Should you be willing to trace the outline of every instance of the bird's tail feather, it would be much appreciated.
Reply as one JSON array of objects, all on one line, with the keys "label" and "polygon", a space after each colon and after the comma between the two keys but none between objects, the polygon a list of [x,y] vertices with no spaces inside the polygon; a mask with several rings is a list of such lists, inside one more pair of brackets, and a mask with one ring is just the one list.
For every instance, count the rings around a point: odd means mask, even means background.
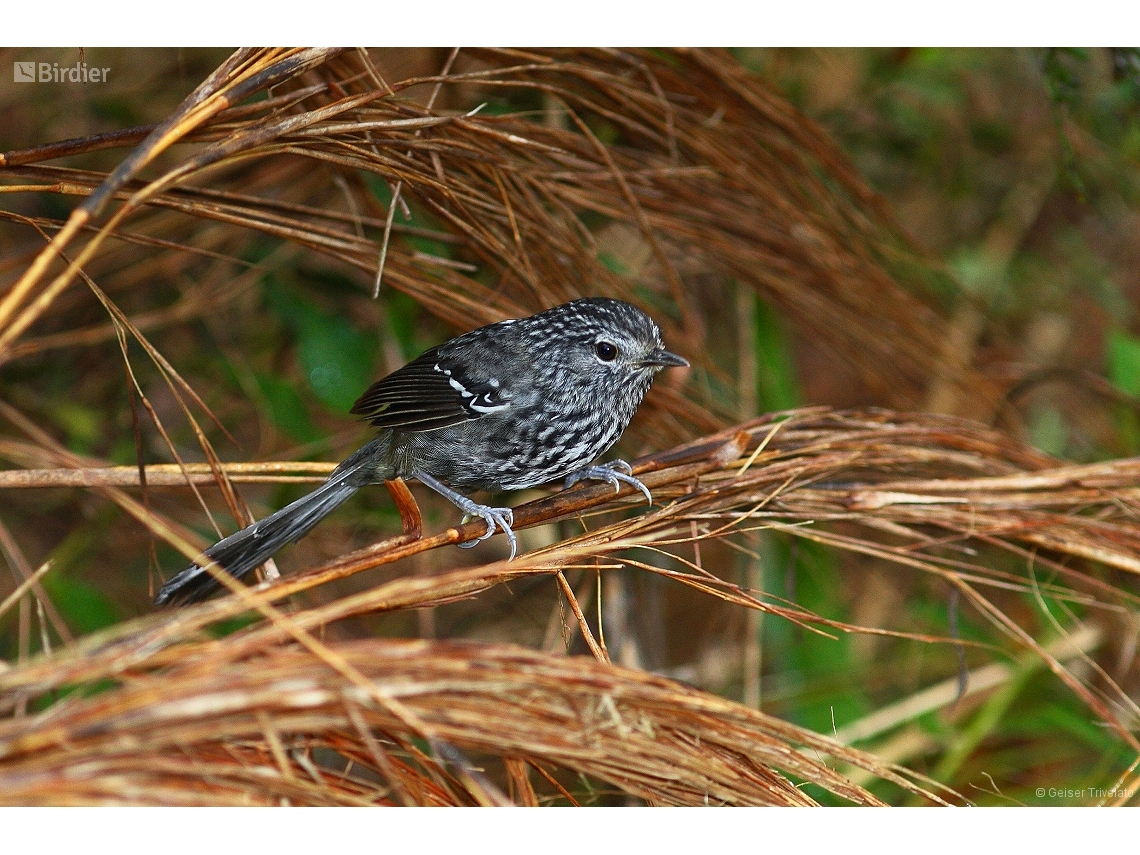
[{"label": "bird's tail feather", "polygon": [[[315,490],[269,516],[225,538],[204,552],[205,556],[236,579],[240,579],[262,564],[281,548],[302,538],[322,519],[353,495],[362,485],[351,476],[352,472],[338,469],[327,481]],[[211,573],[196,563],[177,574],[162,587],[155,598],[155,604],[161,606],[173,603],[192,603],[203,599],[222,586]]]}]

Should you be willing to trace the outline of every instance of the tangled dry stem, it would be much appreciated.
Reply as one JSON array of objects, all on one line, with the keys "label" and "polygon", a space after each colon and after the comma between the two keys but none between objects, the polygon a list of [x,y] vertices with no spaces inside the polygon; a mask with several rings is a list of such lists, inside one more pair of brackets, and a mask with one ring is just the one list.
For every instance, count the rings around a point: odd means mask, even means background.
[{"label": "tangled dry stem", "polygon": [[[1135,463],[1064,466],[977,425],[938,417],[811,410],[767,418],[639,462],[635,470],[665,505],[614,521],[519,559],[430,577],[406,577],[320,606],[284,613],[268,604],[336,578],[477,535],[481,522],[435,534],[392,538],[301,575],[178,612],[125,624],[0,677],[0,697],[6,708],[78,685],[112,681],[116,688],[56,703],[38,716],[11,718],[0,732],[0,772],[11,800],[97,801],[123,799],[188,800],[477,802],[495,799],[496,785],[470,776],[470,762],[423,755],[413,776],[407,751],[414,739],[522,762],[531,767],[573,769],[655,803],[797,804],[811,799],[788,781],[803,779],[860,804],[877,798],[833,772],[822,756],[841,760],[933,799],[934,792],[867,755],[722,699],[610,664],[497,646],[381,641],[326,644],[317,640],[326,628],[350,616],[444,604],[529,575],[555,575],[585,565],[604,572],[629,563],[725,600],[833,631],[857,630],[751,592],[677,556],[675,569],[639,558],[644,549],[657,555],[671,542],[720,538],[764,526],[866,552],[946,579],[1011,639],[1035,650],[1129,743],[1130,699],[1099,681],[1079,679],[991,605],[986,589],[1018,585],[1108,610],[1121,608],[1124,594],[1059,559],[1088,557],[1131,574],[1140,567],[1140,530],[1133,518]],[[515,521],[523,528],[572,514],[593,522],[597,514],[631,506],[600,484],[519,506]],[[1037,553],[1038,566],[1054,565],[1061,583],[1009,578],[946,548],[974,543]],[[382,780],[373,789],[305,759],[330,746]],[[262,610],[269,619],[219,640],[199,641],[203,629],[252,610]],[[834,532],[838,521],[868,528],[866,539]],[[207,797],[188,782],[206,779],[220,783]],[[194,762],[175,768],[165,760],[181,753]],[[880,539],[888,525],[896,543]]]}]

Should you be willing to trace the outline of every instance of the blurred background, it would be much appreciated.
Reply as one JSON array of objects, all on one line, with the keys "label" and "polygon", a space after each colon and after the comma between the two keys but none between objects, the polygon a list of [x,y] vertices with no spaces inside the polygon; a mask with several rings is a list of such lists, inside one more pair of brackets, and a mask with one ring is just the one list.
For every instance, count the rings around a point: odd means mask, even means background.
[{"label": "blurred background", "polygon": [[[574,190],[530,202],[537,208],[572,207],[587,261],[551,250],[497,251],[451,220],[429,183],[461,161],[476,175],[485,156],[473,131],[459,149],[416,148],[422,176],[393,152],[381,173],[355,170],[330,147],[318,158],[293,156],[285,146],[259,159],[221,163],[196,185],[274,201],[256,229],[226,213],[238,197],[199,195],[153,208],[84,269],[214,414],[198,421],[223,461],[339,461],[370,436],[346,411],[371,381],[464,329],[600,289],[639,300],[662,322],[666,343],[695,362],[691,374],[661,377],[618,451],[628,460],[766,412],[806,406],[887,407],[959,416],[993,426],[1049,455],[1084,463],[1140,452],[1140,53],[1133,49],[736,49],[716,56],[717,90],[701,84],[710,67],[685,52],[639,58],[546,52],[598,68],[596,86],[571,117],[558,86],[493,85],[477,73],[527,57],[407,48],[368,51],[368,69],[410,105],[450,115],[471,111],[586,141],[549,179]],[[571,579],[594,625],[601,596],[603,630],[614,661],[660,673],[829,735],[996,656],[990,651],[866,633],[824,637],[628,568]],[[205,459],[183,403],[134,342],[122,345],[103,305],[88,288],[72,286],[11,345],[0,362],[0,456],[6,469],[65,465],[42,451],[53,443],[81,458],[118,466],[171,461],[154,416],[187,462]],[[986,803],[1049,803],[1037,787],[1108,786],[1135,755],[1042,665],[1007,652],[1014,678],[860,743]],[[13,571],[0,577],[0,600],[17,585],[16,563],[54,563],[42,586],[75,637],[149,611],[155,586],[187,563],[98,490],[0,489],[0,546]],[[229,50],[0,50],[0,152],[159,123],[230,54]],[[982,617],[958,608],[944,585],[884,561],[770,533],[742,552],[711,543],[702,557],[718,574],[838,621],[878,629],[995,642]],[[556,584],[536,577],[448,606],[344,621],[335,634],[472,639],[584,653],[582,638],[568,636]],[[70,173],[0,172],[0,292],[10,289],[98,177],[116,168],[134,142],[43,160]],[[365,490],[277,561],[285,575],[400,531],[400,519],[385,489]],[[299,596],[320,601],[397,577],[496,560],[504,548],[498,537],[470,552],[435,550]],[[1092,655],[1134,699],[1140,687],[1135,655],[1140,624],[1134,606],[1104,618]],[[53,622],[28,606],[0,615],[0,659],[14,664],[59,639]],[[188,489],[151,487],[146,503],[211,542],[219,534]],[[15,83],[9,68],[27,61],[111,68],[106,84]],[[582,166],[596,140],[627,168],[652,148],[656,173],[624,189]],[[640,101],[621,112],[618,91],[659,60],[643,89],[676,91],[677,118],[644,118]],[[240,493],[255,518],[284,505],[307,487],[243,484]],[[1049,626],[1030,595],[1015,590],[999,603],[1033,634]],[[455,524],[455,509],[416,488],[429,532]],[[520,532],[529,550],[579,530],[568,521]],[[619,201],[636,192],[663,243],[650,242]],[[156,160],[155,175],[208,148],[205,136]],[[389,229],[392,247],[376,300],[373,252]],[[236,529],[215,489],[202,490],[222,534]],[[123,366],[126,351],[153,414],[148,417]],[[288,218],[308,218],[312,231],[294,240]],[[654,180],[677,190],[652,209]],[[1024,564],[1004,555],[993,566],[1021,573]],[[437,87],[443,68],[464,79]],[[1132,579],[1106,579],[1131,596]],[[449,204],[480,206],[456,191]],[[885,784],[883,798],[905,800]]]}]

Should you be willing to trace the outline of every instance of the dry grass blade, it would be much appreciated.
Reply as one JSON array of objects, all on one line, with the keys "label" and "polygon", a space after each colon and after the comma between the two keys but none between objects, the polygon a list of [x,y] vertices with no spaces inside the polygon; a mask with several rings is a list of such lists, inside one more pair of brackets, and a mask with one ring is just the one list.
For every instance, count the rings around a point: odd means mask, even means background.
[{"label": "dry grass blade", "polygon": [[[432,577],[406,577],[290,616],[287,627],[274,618],[216,642],[186,642],[215,622],[240,615],[253,605],[478,533],[480,523],[417,540],[404,535],[293,579],[88,638],[64,654],[8,671],[0,680],[10,704],[60,687],[111,679],[122,687],[92,700],[54,706],[44,717],[11,721],[12,754],[32,758],[65,737],[71,747],[83,742],[83,726],[135,735],[125,745],[164,754],[172,743],[196,745],[221,734],[241,745],[265,730],[267,718],[277,732],[317,737],[302,726],[324,720],[330,729],[360,734],[346,724],[346,692],[371,727],[391,738],[407,733],[408,721],[422,720],[432,739],[445,741],[461,749],[556,764],[611,782],[623,791],[659,802],[792,803],[800,794],[771,769],[811,781],[845,798],[871,800],[790,746],[808,747],[868,770],[868,757],[845,754],[828,742],[729,704],[640,673],[594,671],[609,665],[482,647],[439,648],[383,642],[335,647],[358,677],[350,680],[335,667],[320,666],[292,643],[298,632],[310,633],[354,615],[420,608],[474,596],[495,585],[593,563],[602,572],[627,562],[746,607],[761,608],[797,621],[849,631],[858,629],[782,605],[677,557],[679,571],[656,567],[634,557],[640,548],[659,554],[668,543],[733,536],[759,526],[778,526],[796,535],[872,552],[955,583],[1015,642],[1036,651],[1125,741],[1131,741],[1129,699],[1107,680],[1097,686],[1077,677],[980,593],[987,586],[1045,590],[1049,597],[1077,599],[1094,609],[1118,609],[1123,593],[1074,568],[1058,565],[1064,584],[1019,580],[942,549],[948,542],[967,546],[973,540],[1015,549],[1040,537],[1042,506],[1052,515],[1050,551],[1081,555],[1085,530],[1112,528],[1113,549],[1104,549],[1097,557],[1128,572],[1140,555],[1140,533],[1126,508],[1135,462],[1065,467],[977,425],[931,416],[810,410],[761,421],[645,460],[635,470],[655,492],[675,499],[660,509],[604,526],[516,560]],[[621,505],[603,486],[578,489],[517,508],[520,528],[569,513],[592,515]],[[577,731],[557,716],[545,730],[542,718],[527,718],[527,705],[545,698],[545,678],[565,690],[579,679],[593,699],[562,707],[593,711]],[[437,655],[466,674],[477,671],[488,687],[484,697],[468,683],[430,704],[413,686],[447,684],[434,670]],[[362,691],[359,676],[409,710],[412,720],[386,713]],[[581,747],[602,731],[621,740],[628,752],[619,756],[615,744],[596,754]],[[106,725],[75,725],[77,733],[59,730],[61,717],[73,714],[106,718]],[[866,526],[876,539],[834,535],[825,521]],[[716,721],[688,719],[684,727],[668,717],[714,713]],[[881,764],[870,770],[882,779],[901,782]],[[275,791],[265,798],[302,798],[295,789]],[[69,791],[67,798],[99,800],[93,791]],[[386,654],[403,662],[382,678]],[[883,544],[883,525],[906,543]],[[330,722],[313,711],[330,705],[337,709]],[[178,790],[169,780],[157,791],[172,799]],[[154,742],[139,742],[140,732],[155,729]],[[741,756],[768,770],[738,766]],[[124,772],[99,765],[112,781]],[[526,722],[518,733],[504,722]],[[106,745],[91,750],[110,759]]]},{"label": "dry grass blade", "polygon": [[[597,255],[611,254],[645,285],[663,277],[683,326],[666,325],[669,340],[689,339],[691,355],[716,350],[683,282],[690,272],[713,270],[757,289],[814,338],[837,348],[892,403],[919,401],[945,331],[938,316],[895,283],[885,267],[907,250],[871,193],[824,135],[719,52],[542,52],[478,51],[460,54],[450,72],[437,78],[413,78],[381,90],[368,88],[350,56],[237,58],[188,103],[111,177],[37,165],[32,152],[14,154],[5,174],[51,187],[88,185],[92,194],[79,209],[88,220],[116,193],[128,202],[100,236],[141,205],[174,208],[200,218],[245,226],[335,257],[374,276],[378,259],[374,241],[328,223],[328,215],[253,195],[186,186],[203,169],[241,166],[244,171],[281,158],[304,170],[304,161],[323,163],[340,175],[374,174],[420,205],[463,241],[466,257],[494,270],[507,289],[491,289],[412,248],[384,242],[385,282],[415,296],[447,320],[465,327],[559,302],[584,291],[633,297],[629,280],[610,271]],[[437,93],[540,93],[567,116],[568,128],[521,116],[441,115],[402,96],[430,84]],[[230,103],[272,69],[297,74],[321,60],[329,88],[301,87],[299,100],[236,116]],[[151,182],[130,181],[155,145],[169,146],[175,131],[180,139],[214,138],[211,147]],[[680,399],[661,396],[657,403],[706,431],[715,423]],[[578,211],[612,219],[613,250],[585,231]],[[0,312],[0,354],[33,317],[9,323]],[[356,228],[376,222],[398,230],[395,198],[382,218],[353,217]],[[624,138],[622,147],[602,145],[592,129],[607,122]],[[97,236],[69,269],[87,262],[101,241]],[[375,209],[376,200],[365,197],[358,207]],[[82,152],[82,142],[70,141],[67,152]],[[102,136],[89,142],[93,150],[108,143]],[[329,87],[347,94],[330,102]],[[8,298],[22,301],[22,284]]]},{"label": "dry grass blade", "polygon": [[39,297],[17,317],[16,311],[33,293],[39,280],[56,257],[60,257],[72,238],[89,222],[98,216],[115,194],[160,153],[215,115],[264,88],[283,81],[319,63],[336,51],[290,51],[247,51],[237,52],[191,95],[177,112],[153,130],[137,149],[74,211],[58,235],[0,301],[0,353],[43,312],[79,272],[101,243],[101,237],[149,196],[164,186],[162,181],[154,183],[132,197],[125,205],[53,282],[42,289]]},{"label": "dry grass blade", "polygon": [[[136,467],[119,466],[111,467],[32,469],[13,469],[0,472],[0,489],[62,486],[76,487],[117,486],[136,486],[140,484],[140,470]],[[233,483],[320,483],[336,467],[333,463],[301,462],[226,463],[220,467]],[[145,467],[146,484],[153,486],[182,486],[188,483],[215,483],[215,470],[206,464],[158,464]],[[16,456],[15,446],[10,446],[9,456]]]},{"label": "dry grass blade", "polygon": [[[147,674],[144,662],[117,676],[120,686],[89,698],[61,702],[41,715],[0,724],[0,801],[7,803],[200,803],[200,781],[211,781],[210,804],[245,801],[327,804],[392,803],[397,788],[411,796],[406,765],[402,781],[391,764],[413,762],[400,746],[419,735],[373,700],[375,693],[400,702],[451,746],[452,766],[462,766],[467,752],[571,770],[606,782],[628,794],[662,804],[811,804],[813,799],[786,776],[808,780],[845,799],[862,804],[880,803],[868,791],[853,785],[815,758],[824,753],[938,802],[937,797],[863,753],[765,715],[663,679],[582,658],[554,657],[513,647],[377,640],[339,645],[335,651],[367,677],[374,691],[368,694],[292,646],[264,648],[220,671],[210,650],[217,642],[187,644],[180,662]],[[366,787],[367,775],[342,775],[330,766],[330,750],[348,752],[354,761],[383,782]],[[419,792],[412,801],[431,804],[463,797],[452,788]],[[390,754],[387,760],[373,759],[358,737],[371,733],[373,754]],[[0,676],[0,703],[12,688]]]}]

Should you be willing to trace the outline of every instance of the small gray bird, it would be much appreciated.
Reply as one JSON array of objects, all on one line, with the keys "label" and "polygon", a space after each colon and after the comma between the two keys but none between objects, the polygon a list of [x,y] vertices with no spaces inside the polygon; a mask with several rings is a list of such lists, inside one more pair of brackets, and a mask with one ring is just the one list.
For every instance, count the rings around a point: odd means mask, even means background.
[{"label": "small gray bird", "polygon": [[[652,496],[623,460],[593,466],[593,462],[621,437],[659,369],[688,365],[687,360],[664,349],[657,325],[644,312],[627,303],[609,298],[584,298],[526,317],[481,327],[433,348],[371,386],[350,410],[379,429],[379,435],[339,465],[321,486],[284,508],[213,545],[203,555],[240,580],[285,545],[297,541],[360,488],[399,477],[415,479],[446,497],[467,515],[484,519],[488,530],[469,547],[501,530],[509,541],[511,559],[516,551],[512,509],[478,504],[463,494],[475,490],[499,491],[524,489],[564,478],[566,487],[586,479],[633,485],[652,503]],[[199,601],[221,586],[201,565],[194,564],[165,583],[154,600],[157,605]]]}]

